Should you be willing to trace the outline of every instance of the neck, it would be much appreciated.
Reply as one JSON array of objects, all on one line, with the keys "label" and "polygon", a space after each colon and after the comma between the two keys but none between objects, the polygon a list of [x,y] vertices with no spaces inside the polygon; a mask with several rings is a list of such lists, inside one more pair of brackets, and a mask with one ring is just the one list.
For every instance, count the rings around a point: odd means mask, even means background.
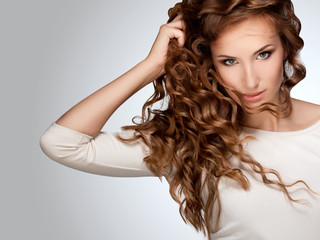
[{"label": "neck", "polygon": [[275,116],[268,111],[264,111],[259,113],[254,113],[248,114],[250,113],[244,113],[243,118],[243,126],[259,129],[270,131],[275,131],[277,132],[282,131],[286,131],[288,127],[289,126],[290,126],[293,120],[293,116],[292,112],[289,116],[285,117],[279,117]]}]

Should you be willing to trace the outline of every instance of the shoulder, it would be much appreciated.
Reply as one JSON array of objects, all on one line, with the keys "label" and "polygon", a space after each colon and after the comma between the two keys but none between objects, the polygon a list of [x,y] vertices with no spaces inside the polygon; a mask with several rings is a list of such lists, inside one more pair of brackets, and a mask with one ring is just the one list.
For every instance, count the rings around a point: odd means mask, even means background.
[{"label": "shoulder", "polygon": [[293,113],[292,111],[292,113],[294,117],[300,124],[305,126],[309,126],[319,121],[320,119],[320,105],[314,103],[308,102],[301,100],[292,98]]}]

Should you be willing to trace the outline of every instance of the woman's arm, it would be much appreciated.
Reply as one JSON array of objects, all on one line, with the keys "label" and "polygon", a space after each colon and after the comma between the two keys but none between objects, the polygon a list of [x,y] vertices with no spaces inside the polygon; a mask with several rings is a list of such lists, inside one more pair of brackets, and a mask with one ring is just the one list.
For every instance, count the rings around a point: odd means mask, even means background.
[{"label": "woman's arm", "polygon": [[171,38],[177,38],[180,46],[183,46],[185,37],[183,30],[183,22],[180,20],[181,16],[179,16],[168,24],[161,26],[159,33],[147,58],[138,64],[130,70],[121,76],[92,94],[74,106],[60,117],[56,122],[58,124],[94,137],[98,135],[104,125],[116,109],[131,96],[143,87],[153,81],[164,73],[164,65],[166,60],[166,56],[168,48],[168,44]]},{"label": "woman's arm", "polygon": [[[149,154],[148,149],[143,142],[139,140],[129,143],[125,143],[117,139],[113,134],[105,132],[100,132],[97,137],[93,138],[92,136],[82,133],[55,123],[52,123],[41,137],[40,142],[40,146],[43,152],[51,159],[61,164],[81,171],[99,175],[123,177],[130,177],[153,176],[153,174],[143,162],[144,157]],[[121,133],[121,136],[126,137],[132,136],[133,131],[126,131]]]},{"label": "woman's arm", "polygon": [[[162,26],[155,42],[147,58],[121,76],[92,94],[74,106],[64,114],[55,122],[53,122],[41,137],[40,142],[41,149],[49,158],[69,167],[82,171],[100,175],[126,177],[139,176],[154,176],[143,161],[144,157],[149,154],[149,150],[141,140],[137,140],[130,143],[125,143],[119,140],[112,134],[101,131],[102,127],[112,114],[123,102],[140,89],[164,73],[164,66],[166,58],[168,44],[171,38],[175,37],[178,38],[179,45],[183,46],[184,40],[184,35],[182,29],[182,22],[177,19],[173,22]],[[128,134],[132,136],[133,131],[125,131],[120,134]]]},{"label": "woman's arm", "polygon": [[160,76],[160,71],[156,69],[152,63],[146,60],[144,60],[123,75],[98,90],[74,106],[60,117],[56,122],[58,124],[75,130],[86,134],[95,137],[97,136],[102,128],[113,113],[120,105],[136,92],[153,80]]}]

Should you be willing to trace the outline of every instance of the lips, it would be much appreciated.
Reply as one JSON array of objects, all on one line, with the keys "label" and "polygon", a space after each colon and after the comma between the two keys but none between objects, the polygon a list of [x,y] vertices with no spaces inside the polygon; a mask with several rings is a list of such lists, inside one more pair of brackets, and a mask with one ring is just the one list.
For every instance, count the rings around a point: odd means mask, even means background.
[{"label": "lips", "polygon": [[260,91],[260,92],[253,93],[249,93],[243,94],[243,96],[244,100],[251,102],[253,102],[261,100],[263,96],[264,91]]}]

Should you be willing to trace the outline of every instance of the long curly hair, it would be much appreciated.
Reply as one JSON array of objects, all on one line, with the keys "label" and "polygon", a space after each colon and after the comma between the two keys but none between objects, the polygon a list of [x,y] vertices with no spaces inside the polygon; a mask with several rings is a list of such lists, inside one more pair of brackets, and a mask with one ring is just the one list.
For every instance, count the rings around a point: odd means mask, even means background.
[{"label": "long curly hair", "polygon": [[[161,179],[163,175],[168,181],[172,198],[180,204],[180,213],[184,221],[193,225],[197,231],[202,231],[210,240],[211,224],[215,203],[219,209],[215,226],[217,229],[221,210],[218,186],[221,177],[226,177],[238,182],[240,187],[248,191],[251,184],[241,169],[232,167],[229,160],[230,153],[240,161],[250,166],[253,171],[259,174],[266,185],[276,186],[281,191],[293,202],[302,202],[291,197],[287,189],[299,182],[303,183],[310,191],[314,193],[304,181],[299,180],[291,184],[286,184],[276,170],[265,168],[245,152],[242,144],[251,137],[240,139],[244,112],[252,111],[241,99],[241,106],[235,102],[226,92],[226,88],[213,65],[210,44],[218,38],[220,33],[230,26],[253,16],[264,17],[274,25],[280,37],[287,56],[283,63],[284,67],[283,82],[281,89],[282,102],[278,105],[267,103],[259,107],[256,111],[269,111],[277,117],[288,117],[291,113],[290,90],[306,76],[306,70],[299,60],[299,53],[304,44],[299,35],[301,28],[301,23],[294,13],[293,5],[290,0],[183,0],[170,9],[168,13],[170,23],[180,12],[186,25],[186,41],[183,47],[178,46],[176,39],[172,39],[169,46],[165,68],[165,74],[154,81],[154,92],[144,105],[142,109],[142,115],[139,122],[133,119],[134,125],[122,127],[126,130],[134,130],[135,134],[131,139],[120,138],[124,141],[132,141],[140,139],[150,148],[150,154],[143,159],[151,171]],[[203,199],[202,192],[205,186],[208,191],[208,196]],[[267,174],[274,174],[278,180],[271,180]]]}]

